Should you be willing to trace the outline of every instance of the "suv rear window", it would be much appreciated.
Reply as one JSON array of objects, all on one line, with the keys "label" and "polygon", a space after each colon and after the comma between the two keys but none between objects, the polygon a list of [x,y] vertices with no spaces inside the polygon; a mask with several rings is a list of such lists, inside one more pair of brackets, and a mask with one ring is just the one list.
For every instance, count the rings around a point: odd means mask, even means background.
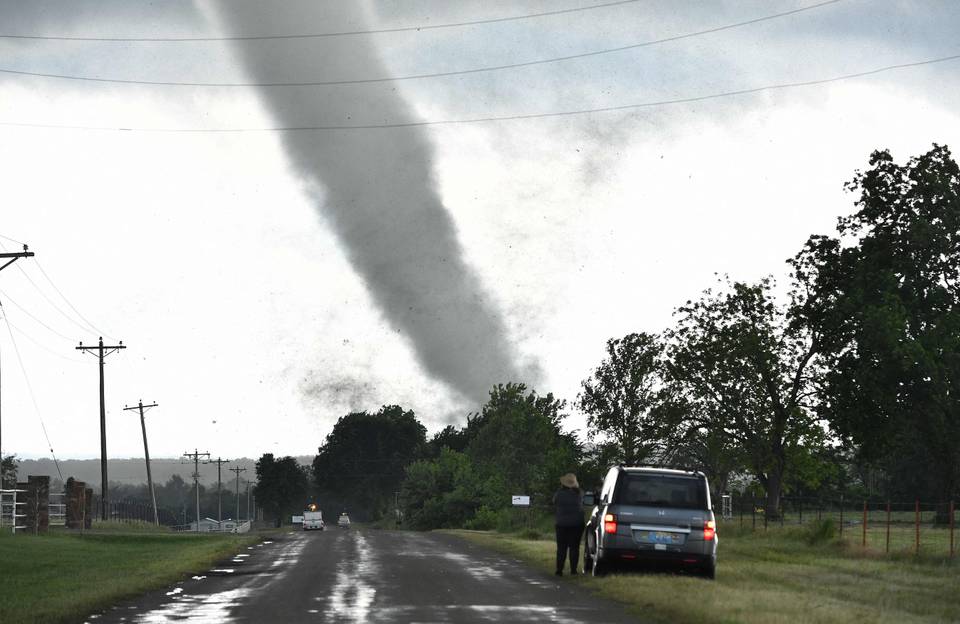
[{"label": "suv rear window", "polygon": [[616,494],[616,503],[626,505],[646,505],[679,508],[706,509],[705,487],[702,480],[694,477],[654,474],[626,474],[618,486]]}]

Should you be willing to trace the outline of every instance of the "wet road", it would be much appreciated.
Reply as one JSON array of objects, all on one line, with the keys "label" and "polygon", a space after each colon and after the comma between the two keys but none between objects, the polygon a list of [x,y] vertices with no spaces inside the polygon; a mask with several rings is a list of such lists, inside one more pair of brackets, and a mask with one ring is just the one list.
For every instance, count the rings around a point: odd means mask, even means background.
[{"label": "wet road", "polygon": [[429,622],[541,622],[618,624],[637,621],[616,605],[596,599],[575,585],[530,569],[513,560],[448,535],[393,531],[331,529],[323,532],[295,533],[249,547],[211,570],[166,589],[88,617],[88,623],[231,622],[351,622],[362,623]]}]

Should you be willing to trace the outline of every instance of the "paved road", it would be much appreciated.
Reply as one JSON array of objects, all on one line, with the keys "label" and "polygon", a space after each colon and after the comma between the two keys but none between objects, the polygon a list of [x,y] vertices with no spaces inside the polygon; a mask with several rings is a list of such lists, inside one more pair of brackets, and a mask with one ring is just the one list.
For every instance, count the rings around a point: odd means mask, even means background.
[{"label": "paved road", "polygon": [[296,533],[252,546],[207,572],[169,588],[120,605],[86,619],[91,624],[115,623],[204,622],[345,622],[368,623],[419,622],[539,622],[618,624],[637,621],[616,605],[599,600],[572,584],[535,571],[509,559],[449,535],[393,531],[331,529],[323,532]]}]

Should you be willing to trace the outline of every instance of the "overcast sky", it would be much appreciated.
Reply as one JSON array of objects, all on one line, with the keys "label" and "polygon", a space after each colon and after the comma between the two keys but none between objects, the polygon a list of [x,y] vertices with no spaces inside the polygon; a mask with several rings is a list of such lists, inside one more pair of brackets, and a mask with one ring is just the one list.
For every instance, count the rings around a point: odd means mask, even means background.
[{"label": "overcast sky", "polygon": [[[231,41],[130,42],[0,37],[0,242],[11,252],[26,242],[37,255],[0,271],[0,298],[50,440],[58,457],[99,457],[97,359],[74,350],[75,344],[122,340],[129,348],[106,359],[108,454],[123,458],[143,453],[138,421],[124,405],[156,401],[147,423],[153,456],[175,456],[195,446],[221,456],[315,453],[339,415],[395,403],[414,410],[431,431],[466,419],[494,383],[515,380],[572,401],[611,337],[667,328],[674,308],[712,284],[716,272],[745,280],[786,275],[784,263],[812,233],[829,233],[854,200],[842,187],[876,148],[890,148],[899,161],[960,137],[960,59],[823,84],[666,105],[557,117],[375,129],[193,132],[311,126],[368,126],[530,115],[650,103],[834,77],[959,54],[960,3],[945,1],[845,0],[775,19],[621,52],[480,73],[346,85],[245,87],[124,84],[22,75],[10,71],[149,82],[236,83],[355,81],[469,70],[600,51],[707,30],[816,4],[791,0],[696,2],[644,0],[574,12],[482,24],[333,37]],[[604,4],[588,0],[518,1],[381,0],[278,3],[264,13],[261,2],[196,2],[0,0],[0,35],[97,38],[181,38],[309,34],[388,29],[488,20]],[[7,326],[0,324],[3,450],[27,457],[50,456]],[[570,428],[583,425],[571,408]]]}]

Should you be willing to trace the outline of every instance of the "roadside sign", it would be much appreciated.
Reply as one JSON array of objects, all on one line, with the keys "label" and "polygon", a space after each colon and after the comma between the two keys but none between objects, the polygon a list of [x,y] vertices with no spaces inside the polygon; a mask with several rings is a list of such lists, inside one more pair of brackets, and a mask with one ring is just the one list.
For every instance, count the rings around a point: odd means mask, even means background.
[{"label": "roadside sign", "polygon": [[292,523],[295,524],[302,524],[304,519],[304,516],[300,515],[301,516],[292,516]]},{"label": "roadside sign", "polygon": [[512,506],[521,506],[530,507],[530,495],[513,495],[512,498]]}]

